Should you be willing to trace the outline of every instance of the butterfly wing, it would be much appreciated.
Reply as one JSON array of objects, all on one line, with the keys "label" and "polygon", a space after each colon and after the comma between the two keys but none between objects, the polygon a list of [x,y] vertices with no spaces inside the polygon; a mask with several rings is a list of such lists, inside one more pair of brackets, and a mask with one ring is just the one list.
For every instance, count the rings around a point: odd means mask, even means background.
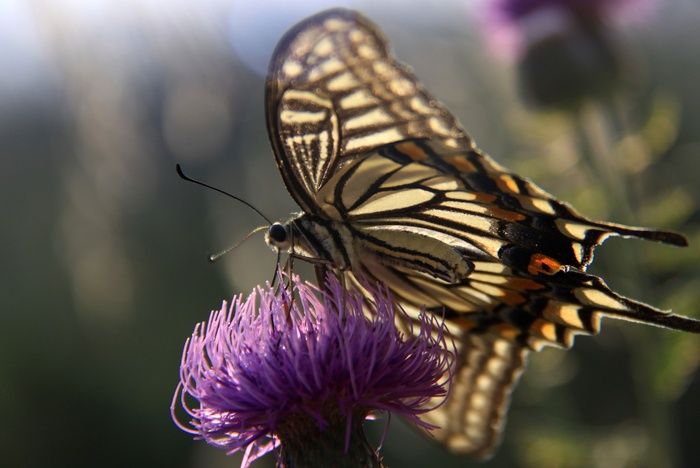
[{"label": "butterfly wing", "polygon": [[454,450],[485,457],[498,441],[509,396],[529,350],[548,344],[569,347],[576,333],[596,334],[602,314],[698,332],[698,323],[616,295],[597,277],[583,273],[597,245],[610,235],[634,236],[685,246],[685,240],[676,234],[588,220],[530,182],[511,173],[480,152],[448,111],[426,92],[412,73],[388,53],[385,40],[371,23],[353,11],[333,10],[306,19],[285,35],[273,56],[266,91],[268,127],[277,163],[289,191],[305,212],[328,220],[342,222],[352,230],[354,252],[351,270],[343,272],[350,284],[361,290],[360,276],[386,283],[407,309],[425,306],[439,314],[445,312],[449,328],[459,344],[460,360],[449,401],[428,416],[442,426],[434,435]]},{"label": "butterfly wing", "polygon": [[289,31],[281,40],[273,55],[266,85],[266,105],[269,135],[280,171],[291,194],[305,212],[319,214],[319,209],[314,196],[340,166],[354,157],[385,144],[417,137],[437,138],[452,147],[469,148],[472,142],[448,111],[425,91],[407,67],[396,61],[388,52],[386,42],[376,27],[358,13],[341,9],[335,9],[310,17]]},{"label": "butterfly wing", "polygon": [[418,139],[386,145],[344,166],[319,193],[318,204],[339,220],[347,219],[356,241],[356,257],[352,270],[344,273],[349,283],[361,290],[360,277],[388,285],[402,303],[409,316],[418,319],[419,305],[443,315],[459,346],[460,357],[449,401],[426,417],[441,427],[433,435],[453,450],[486,458],[499,441],[510,394],[523,368],[527,352],[549,345],[569,348],[578,334],[597,334],[604,315],[698,333],[700,322],[668,313],[613,293],[599,277],[582,272],[590,261],[595,247],[609,235],[635,236],[683,245],[685,240],[676,234],[589,220],[529,182],[496,166],[488,157],[475,151],[460,152],[434,141]]},{"label": "butterfly wing", "polygon": [[491,158],[473,151],[460,152],[428,140],[413,140],[384,146],[341,168],[319,193],[319,205],[340,220],[348,220],[358,250],[352,270],[391,285],[393,290],[406,301],[439,311],[445,306],[451,320],[475,331],[498,331],[534,349],[550,343],[569,348],[576,332],[595,333],[600,313],[625,319],[692,331],[698,329],[697,322],[667,313],[623,297],[610,290],[600,278],[584,273],[596,247],[609,235],[635,236],[684,246],[685,240],[677,234],[589,220],[523,178],[489,165]]},{"label": "butterfly wing", "polygon": [[499,443],[503,428],[512,390],[517,382],[525,366],[528,350],[517,344],[492,335],[465,334],[460,341],[459,360],[447,400],[438,408],[426,414],[425,421],[439,427],[432,431],[431,435],[454,451],[468,453],[477,458],[488,458]]}]

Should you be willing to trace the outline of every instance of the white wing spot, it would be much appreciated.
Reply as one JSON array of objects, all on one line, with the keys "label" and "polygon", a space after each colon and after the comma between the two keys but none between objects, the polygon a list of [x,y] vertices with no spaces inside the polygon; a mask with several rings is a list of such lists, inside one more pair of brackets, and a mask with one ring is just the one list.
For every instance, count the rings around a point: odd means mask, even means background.
[{"label": "white wing spot", "polygon": [[456,200],[473,201],[477,199],[477,197],[475,193],[464,191],[455,191],[447,193],[447,197],[452,200]]},{"label": "white wing spot", "polygon": [[320,96],[313,92],[291,89],[289,89],[283,93],[282,101],[298,101],[306,105],[314,105],[326,108],[332,108],[332,103],[331,101]]},{"label": "white wing spot", "polygon": [[599,290],[587,288],[580,288],[575,291],[575,296],[588,305],[607,308],[615,310],[627,310],[628,308],[621,302]]},{"label": "white wing spot", "polygon": [[507,267],[499,263],[493,262],[474,262],[476,270],[483,272],[499,274],[507,274]]},{"label": "white wing spot", "polygon": [[340,106],[344,109],[349,109],[368,106],[378,104],[379,100],[366,89],[360,89],[347,96],[343,97],[340,101]]},{"label": "white wing spot", "polygon": [[494,341],[493,348],[496,354],[503,357],[507,357],[510,352],[511,346],[507,340],[498,339],[500,340]]},{"label": "white wing spot", "polygon": [[473,441],[472,441],[464,435],[460,434],[452,434],[447,440],[448,447],[456,452],[460,452],[467,451],[475,446]]},{"label": "white wing spot", "polygon": [[357,43],[364,41],[366,38],[366,36],[362,31],[355,29],[350,32],[349,36],[351,41]]},{"label": "white wing spot", "polygon": [[327,118],[327,111],[308,112],[302,111],[283,110],[280,114],[280,120],[286,124],[291,124],[318,123]]},{"label": "white wing spot", "polygon": [[313,68],[309,73],[308,77],[309,81],[314,81],[325,76],[329,75],[341,70],[345,67],[344,63],[335,57],[331,57],[320,63]]},{"label": "white wing spot", "polygon": [[478,283],[474,282],[476,283],[472,283],[472,287],[494,297],[501,297],[505,295],[504,290],[495,286],[487,284],[482,283]]},{"label": "white wing spot", "polygon": [[329,31],[339,31],[348,28],[348,23],[339,19],[335,18],[328,18],[324,23],[325,28]]},{"label": "white wing spot", "polygon": [[446,175],[441,177],[436,177],[425,182],[425,185],[434,189],[444,191],[450,191],[459,190],[460,186],[459,182],[455,179]]},{"label": "white wing spot", "polygon": [[480,216],[457,212],[438,209],[432,209],[426,212],[426,214],[442,219],[453,222],[467,225],[472,228],[479,229],[483,231],[490,232],[492,225],[490,221]]},{"label": "white wing spot", "polygon": [[470,411],[465,414],[465,422],[469,425],[476,425],[483,424],[483,415],[477,412],[473,411]]},{"label": "white wing spot", "polygon": [[373,133],[363,137],[353,138],[346,142],[345,148],[348,152],[356,149],[370,147],[374,147],[393,142],[399,141],[405,138],[405,135],[396,128],[391,128],[381,132]]},{"label": "white wing spot", "polygon": [[360,84],[351,72],[345,72],[331,79],[327,83],[327,87],[329,91],[338,92],[346,91],[358,86]]},{"label": "white wing spot", "polygon": [[289,78],[294,78],[300,75],[303,71],[303,67],[297,62],[293,60],[287,60],[283,65],[282,69],[284,74]]},{"label": "white wing spot", "polygon": [[465,211],[482,214],[491,214],[487,206],[470,203],[458,201],[447,201],[440,204],[441,207],[449,208],[453,208],[458,210]]},{"label": "white wing spot", "polygon": [[375,125],[386,124],[392,122],[392,118],[386,111],[381,108],[375,108],[375,109],[357,116],[349,119],[346,121],[344,126],[346,130],[354,130],[359,128],[368,127]]},{"label": "white wing spot", "polygon": [[390,210],[408,208],[428,201],[435,197],[433,193],[419,189],[411,189],[385,193],[380,193],[370,198],[364,203],[352,211],[352,215],[359,215],[375,213]]},{"label": "white wing spot", "polygon": [[584,249],[581,243],[576,242],[572,242],[572,248],[574,255],[578,262],[582,262],[584,253]]},{"label": "white wing spot", "polygon": [[483,394],[477,393],[475,394],[474,394],[470,401],[471,405],[470,406],[475,410],[481,410],[487,407],[488,401],[486,397]]},{"label": "white wing spot", "polygon": [[410,80],[403,78],[399,78],[389,82],[389,88],[391,91],[399,96],[406,96],[413,93],[415,90],[415,86]]},{"label": "white wing spot", "polygon": [[556,213],[548,200],[539,198],[532,198],[532,205],[538,210],[546,214],[555,215]]},{"label": "white wing spot", "polygon": [[557,219],[556,223],[560,230],[561,230],[566,234],[571,237],[581,240],[585,239],[587,233],[590,227],[591,226],[583,224],[567,221],[563,219]]},{"label": "white wing spot", "polygon": [[429,125],[432,130],[439,134],[444,135],[449,135],[451,129],[443,119],[437,117],[433,117],[429,119]]},{"label": "white wing spot", "polygon": [[483,374],[478,377],[476,381],[476,385],[477,389],[483,392],[489,392],[493,387],[494,382],[490,376],[486,374]]},{"label": "white wing spot", "polygon": [[326,163],[328,159],[328,151],[327,153],[329,139],[329,135],[328,131],[323,131],[318,134],[319,146],[319,162],[316,168],[315,181],[317,188],[324,175],[326,167]]},{"label": "white wing spot", "polygon": [[382,185],[383,188],[386,188],[413,183],[419,180],[435,176],[436,171],[432,168],[419,164],[412,163],[406,165],[386,179]]},{"label": "white wing spot", "polygon": [[380,75],[389,75],[394,74],[394,69],[385,61],[378,61],[373,64],[373,68],[376,73]]},{"label": "white wing spot", "polygon": [[367,45],[360,45],[357,50],[358,54],[363,58],[371,60],[379,58],[379,54],[377,50],[374,48]]},{"label": "white wing spot", "polygon": [[333,50],[333,44],[330,39],[326,37],[319,41],[314,48],[313,52],[318,55],[322,56],[326,56],[330,54]]},{"label": "white wing spot", "polygon": [[410,106],[414,111],[424,115],[431,114],[434,112],[433,110],[422,96],[414,96],[410,101]]}]

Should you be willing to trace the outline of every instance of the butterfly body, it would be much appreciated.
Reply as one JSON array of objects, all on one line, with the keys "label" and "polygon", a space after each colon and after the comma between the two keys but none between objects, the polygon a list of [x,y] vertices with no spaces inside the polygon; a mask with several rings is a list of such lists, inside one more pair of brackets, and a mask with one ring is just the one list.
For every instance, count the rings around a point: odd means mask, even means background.
[{"label": "butterfly body", "polygon": [[346,223],[327,219],[305,213],[301,213],[282,223],[277,223],[273,225],[284,229],[285,234],[277,239],[271,235],[266,236],[266,242],[271,248],[285,251],[292,256],[318,264],[329,265],[341,271],[351,268],[351,258],[348,252],[354,251],[352,234]]},{"label": "butterfly body", "polygon": [[[371,227],[363,229],[352,224],[320,218],[310,215],[303,214],[282,224],[286,232],[284,241],[280,242],[268,236],[267,242],[273,249],[282,249],[292,256],[320,265],[327,265],[338,271],[364,271],[363,263],[384,264],[399,268],[420,271],[441,279],[450,284],[457,284],[467,278],[473,267],[466,250],[456,248],[427,234],[404,229],[400,226]],[[395,253],[400,243],[411,247],[434,253],[412,262],[410,258],[403,258]],[[388,253],[380,253],[383,247]]]},{"label": "butterfly body", "polygon": [[444,106],[432,97],[407,67],[394,59],[378,29],[360,14],[339,8],[318,14],[293,27],[280,42],[271,62],[266,93],[268,129],[276,160],[288,190],[303,211],[289,220],[272,226],[266,238],[269,245],[344,277],[346,284],[363,292],[363,281],[377,281],[388,287],[411,316],[424,308],[443,315],[458,346],[459,357],[448,402],[426,416],[439,428],[432,434],[453,450],[481,457],[489,455],[497,444],[510,394],[530,351],[549,345],[570,347],[576,334],[596,334],[603,315],[700,333],[700,322],[653,308],[611,291],[599,277],[585,273],[595,247],[610,235],[631,236],[683,246],[687,241],[679,234],[588,219],[529,181],[507,170],[481,151]]}]

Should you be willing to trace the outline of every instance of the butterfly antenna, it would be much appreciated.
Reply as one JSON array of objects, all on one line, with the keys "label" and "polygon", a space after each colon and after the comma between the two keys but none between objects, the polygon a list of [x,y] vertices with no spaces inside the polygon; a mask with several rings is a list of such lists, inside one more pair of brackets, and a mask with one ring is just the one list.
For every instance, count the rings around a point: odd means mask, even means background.
[{"label": "butterfly antenna", "polygon": [[176,170],[179,176],[186,181],[194,183],[218,192],[228,196],[242,203],[247,206],[253,210],[259,215],[270,225],[272,224],[272,221],[253,205],[245,200],[228,192],[187,176],[183,171],[180,165],[176,163]]},{"label": "butterfly antenna", "polygon": [[259,232],[268,228],[268,226],[259,226],[250,232],[242,239],[237,242],[233,245],[217,253],[208,256],[210,262],[214,262],[224,255],[236,249],[251,237],[255,234]]}]

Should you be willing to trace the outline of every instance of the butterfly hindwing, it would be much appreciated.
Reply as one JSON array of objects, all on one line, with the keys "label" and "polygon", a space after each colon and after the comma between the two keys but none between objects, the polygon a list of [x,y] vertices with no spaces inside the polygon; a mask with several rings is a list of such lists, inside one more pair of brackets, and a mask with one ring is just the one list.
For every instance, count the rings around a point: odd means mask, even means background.
[{"label": "butterfly hindwing", "polygon": [[426,421],[438,427],[430,434],[455,452],[468,453],[477,458],[488,458],[500,440],[511,395],[512,390],[524,369],[528,352],[525,348],[493,335],[483,335],[465,334],[461,340],[461,348],[459,352],[459,362],[452,380],[451,391],[446,401],[440,406],[426,415]]},{"label": "butterfly hindwing", "polygon": [[[392,287],[406,302],[423,305],[438,312],[444,307],[451,321],[475,332],[498,333],[535,350],[547,344],[570,348],[577,333],[596,334],[602,314],[664,326],[677,319],[667,313],[622,297],[610,290],[600,278],[582,272],[597,246],[606,235],[636,233],[661,235],[666,233],[591,221],[568,207],[558,215],[536,209],[534,204],[505,203],[506,196],[490,189],[479,190],[462,173],[443,168],[444,162],[463,156],[448,149],[438,155],[430,142],[416,140],[386,145],[342,168],[319,194],[325,211],[340,219],[347,220],[355,238],[357,252],[353,269]],[[518,176],[518,184],[528,197],[549,203],[561,203]],[[574,236],[558,226],[579,226],[583,234]],[[517,177],[506,172],[498,172],[493,177]],[[407,150],[414,156],[421,150],[423,158],[406,157]]]}]

